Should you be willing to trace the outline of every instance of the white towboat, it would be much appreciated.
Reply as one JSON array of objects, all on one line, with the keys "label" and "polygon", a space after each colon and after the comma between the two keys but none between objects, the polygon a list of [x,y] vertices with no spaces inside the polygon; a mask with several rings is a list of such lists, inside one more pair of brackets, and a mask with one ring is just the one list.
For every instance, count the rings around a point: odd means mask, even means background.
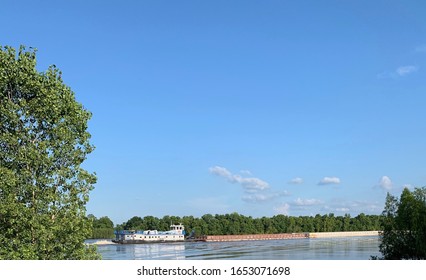
[{"label": "white towboat", "polygon": [[185,241],[185,233],[184,226],[181,224],[177,225],[171,225],[169,231],[165,231],[149,230],[141,231],[129,230],[117,231],[115,232],[116,238],[112,240],[112,242],[122,244],[135,244],[144,243],[167,242],[176,242]]}]

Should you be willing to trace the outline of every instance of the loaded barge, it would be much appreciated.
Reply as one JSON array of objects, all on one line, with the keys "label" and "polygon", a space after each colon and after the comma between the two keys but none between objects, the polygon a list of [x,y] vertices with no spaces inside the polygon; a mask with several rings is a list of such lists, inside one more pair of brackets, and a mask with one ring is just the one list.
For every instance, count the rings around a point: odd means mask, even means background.
[{"label": "loaded barge", "polygon": [[214,242],[237,241],[264,240],[271,240],[294,239],[302,239],[309,238],[309,233],[281,233],[279,234],[257,234],[235,235],[208,235],[203,237],[205,238],[201,241]]},{"label": "loaded barge", "polygon": [[142,231],[128,230],[120,231],[115,233],[116,237],[112,242],[122,244],[158,243],[171,242],[215,242],[238,241],[272,240],[295,239],[322,238],[354,237],[359,236],[378,236],[378,231],[338,232],[328,232],[306,233],[290,233],[268,234],[255,234],[233,235],[203,235],[196,238],[194,230],[189,236],[185,238],[185,230],[183,224],[178,225],[171,225],[169,231],[164,231],[150,230]]}]

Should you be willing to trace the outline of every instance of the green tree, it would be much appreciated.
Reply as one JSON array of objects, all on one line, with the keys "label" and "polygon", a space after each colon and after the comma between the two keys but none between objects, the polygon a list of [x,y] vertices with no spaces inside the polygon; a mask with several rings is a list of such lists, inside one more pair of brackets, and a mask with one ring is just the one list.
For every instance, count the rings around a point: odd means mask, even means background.
[{"label": "green tree", "polygon": [[159,218],[152,216],[145,216],[143,219],[145,225],[144,229],[151,230],[159,229],[159,226],[160,222]]},{"label": "green tree", "polygon": [[135,216],[134,216],[125,223],[124,228],[124,229],[129,230],[141,230],[145,229],[144,226],[144,221],[141,217]]},{"label": "green tree", "polygon": [[288,224],[289,219],[288,216],[282,215],[283,214],[280,214],[276,215],[271,218],[275,228],[276,228],[279,233],[282,233],[287,232],[288,228]]},{"label": "green tree", "polygon": [[345,214],[343,220],[343,231],[350,231],[351,229],[351,219],[350,214]]},{"label": "green tree", "polygon": [[314,218],[314,224],[315,232],[322,232],[323,230],[323,225],[322,218],[320,214],[316,214]]},{"label": "green tree", "polygon": [[93,230],[91,238],[95,239],[106,238],[113,238],[114,236],[114,225],[112,221],[109,217],[105,216],[98,219],[94,216],[92,215],[88,215],[88,216],[93,222]]},{"label": "green tree", "polygon": [[264,228],[264,233],[270,234],[279,233],[273,224],[272,219],[267,217],[263,217],[261,218]]},{"label": "green tree", "polygon": [[314,232],[315,230],[314,223],[314,219],[312,217],[304,216],[303,218],[302,216],[303,222],[303,232]]},{"label": "green tree", "polygon": [[405,188],[402,193],[399,200],[388,193],[386,199],[385,208],[382,214],[382,225],[380,251],[385,259],[426,259],[426,188],[422,188],[416,188],[412,193],[409,189]]},{"label": "green tree", "polygon": [[93,225],[94,228],[108,228],[113,229],[114,227],[114,225],[112,221],[109,217],[105,216],[98,219],[94,220]]},{"label": "green tree", "polygon": [[369,217],[364,214],[365,213],[360,213],[359,215],[355,217],[354,222],[355,230],[359,231],[372,230]]},{"label": "green tree", "polygon": [[36,68],[36,50],[20,47],[18,54],[12,47],[0,47],[0,259],[88,259],[99,258],[95,248],[86,246],[83,241],[91,235],[91,222],[86,216],[86,204],[97,178],[80,166],[94,147],[89,143],[90,135],[87,131],[87,124],[92,114],[77,102],[71,89],[63,83],[60,71],[53,65],[44,72],[38,72]]}]

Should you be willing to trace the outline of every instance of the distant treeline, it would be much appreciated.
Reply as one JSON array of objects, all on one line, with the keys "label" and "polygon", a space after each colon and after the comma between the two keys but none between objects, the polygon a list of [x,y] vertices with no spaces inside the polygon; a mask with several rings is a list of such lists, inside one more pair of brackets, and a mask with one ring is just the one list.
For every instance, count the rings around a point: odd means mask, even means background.
[{"label": "distant treeline", "polygon": [[197,235],[213,235],[236,234],[252,234],[275,233],[319,232],[348,231],[363,231],[380,230],[380,220],[382,219],[380,215],[366,215],[362,213],[355,217],[352,217],[348,214],[341,216],[336,216],[333,214],[294,217],[292,216],[278,215],[271,217],[254,218],[250,216],[246,216],[236,213],[215,215],[208,214],[204,215],[200,218],[189,216],[180,217],[176,216],[166,216],[159,218],[151,216],[147,216],[143,218],[136,216],[121,224],[115,227],[116,230],[128,229],[141,230],[157,229],[158,230],[168,230],[171,224],[181,223],[185,226],[187,234],[194,230]]},{"label": "distant treeline", "polygon": [[203,215],[201,218],[190,216],[178,217],[180,216],[166,216],[159,218],[152,216],[139,217],[135,216],[125,222],[114,227],[112,221],[107,217],[102,217],[98,219],[92,215],[88,215],[93,221],[93,231],[92,238],[114,238],[114,230],[146,230],[155,229],[163,231],[168,230],[171,224],[182,223],[185,227],[187,234],[194,230],[197,235],[253,234],[274,233],[320,232],[359,231],[365,231],[380,230],[380,226],[382,217],[379,215],[366,215],[362,213],[353,218],[348,214],[341,216],[336,216],[333,214],[294,217],[292,216],[278,215],[271,217],[254,218],[250,216],[246,216],[237,213],[214,215],[210,214]]}]

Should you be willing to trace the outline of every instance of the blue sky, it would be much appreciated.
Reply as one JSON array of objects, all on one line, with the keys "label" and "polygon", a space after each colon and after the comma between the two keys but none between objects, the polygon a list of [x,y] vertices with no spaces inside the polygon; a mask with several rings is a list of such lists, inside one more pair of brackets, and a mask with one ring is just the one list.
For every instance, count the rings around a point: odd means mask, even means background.
[{"label": "blue sky", "polygon": [[404,186],[426,186],[426,117],[426,4],[422,1],[123,1],[2,1],[0,12],[0,45],[31,46],[38,49],[38,69],[43,72],[52,63],[62,70],[64,80],[75,92],[77,100],[93,113],[89,128],[96,149],[83,165],[99,178],[86,210],[96,216],[109,216],[117,224],[135,216],[192,215],[238,213],[255,217],[283,214],[296,216],[334,213],[338,215],[378,214],[382,211],[387,190],[398,196]]}]

